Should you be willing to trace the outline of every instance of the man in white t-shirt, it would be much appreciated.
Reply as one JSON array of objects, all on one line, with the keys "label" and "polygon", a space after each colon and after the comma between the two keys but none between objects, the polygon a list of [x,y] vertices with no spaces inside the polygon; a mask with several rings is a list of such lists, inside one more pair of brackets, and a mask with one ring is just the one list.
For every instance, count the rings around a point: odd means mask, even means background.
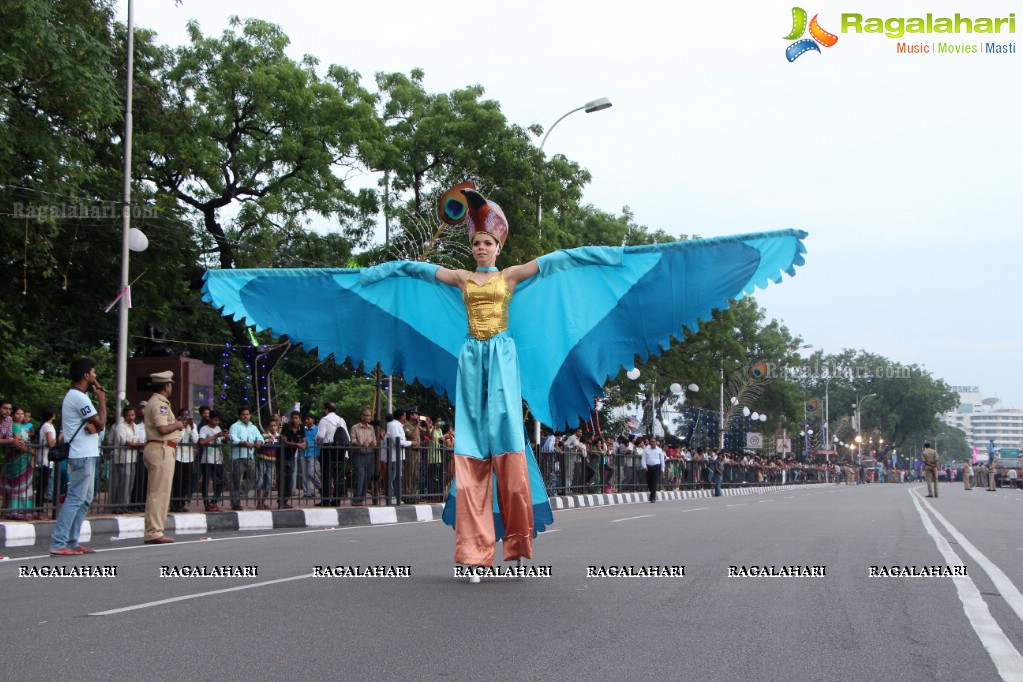
[{"label": "man in white t-shirt", "polygon": [[[323,404],[324,415],[319,421],[315,438],[315,442],[320,444],[321,460],[321,474],[322,484],[321,491],[322,501],[316,505],[325,507],[340,506],[346,494],[344,471],[347,453],[344,448],[334,447],[335,433],[339,428],[348,433],[347,425],[344,419],[336,413],[336,404],[330,400]],[[347,440],[350,442],[350,434]]]},{"label": "man in white t-shirt", "polygon": [[653,503],[656,502],[658,489],[662,471],[666,461],[666,455],[659,445],[656,439],[651,439],[649,445],[644,449],[641,462],[641,468],[646,472],[649,495],[649,502]]},{"label": "man in white t-shirt", "polygon": [[[221,416],[218,410],[210,410],[207,423],[199,429],[199,442],[202,447],[202,474],[200,479],[205,512],[217,512],[222,511],[219,507],[226,481],[221,444],[229,439],[229,434],[220,427]],[[208,497],[209,481],[213,486],[213,498]]]},{"label": "man in white t-shirt", "polygon": [[413,443],[406,438],[405,425],[407,421],[407,416],[405,410],[399,410],[392,415],[388,415],[389,419],[386,426],[386,433],[385,450],[387,454],[388,469],[387,476],[388,504],[398,504],[399,496],[399,462],[405,461],[405,448],[411,447]]},{"label": "man in white t-shirt", "polygon": [[[62,407],[62,429],[70,444],[70,453],[67,462],[69,481],[66,499],[60,510],[52,535],[49,551],[52,556],[65,556],[94,553],[92,549],[78,543],[80,532],[94,494],[94,480],[100,453],[100,434],[106,422],[105,392],[98,382],[93,360],[82,358],[71,363],[69,370],[72,385],[64,399]],[[93,393],[98,398],[98,409],[94,407],[86,391]]]}]

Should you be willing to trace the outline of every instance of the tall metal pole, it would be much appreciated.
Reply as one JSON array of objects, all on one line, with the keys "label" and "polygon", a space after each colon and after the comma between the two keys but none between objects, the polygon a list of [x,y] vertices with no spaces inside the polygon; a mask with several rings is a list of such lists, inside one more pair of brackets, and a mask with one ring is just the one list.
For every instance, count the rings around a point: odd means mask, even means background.
[{"label": "tall metal pole", "polygon": [[126,94],[124,132],[124,142],[122,223],[121,276],[121,294],[119,305],[117,388],[117,411],[114,413],[119,415],[126,400],[128,339],[128,316],[129,296],[126,290],[129,285],[129,246],[131,187],[133,74],[133,51],[134,47],[133,32],[134,0],[128,0],[126,75]]},{"label": "tall metal pole", "polygon": [[830,450],[831,446],[829,420],[830,420],[829,414],[829,391],[830,377],[826,379],[825,400],[825,414],[823,443]]},{"label": "tall metal pole", "polygon": [[724,431],[725,425],[724,414],[724,377],[723,366],[720,369],[720,383],[719,412],[719,450],[724,450]]},{"label": "tall metal pole", "polygon": [[[588,102],[567,112],[561,116],[548,128],[541,141],[539,149],[542,152],[547,138],[556,126],[566,117],[580,110],[584,110],[588,113],[592,113],[597,111],[601,111],[612,106],[611,102],[606,97]],[[537,205],[536,220],[538,231],[538,237],[542,239],[541,216],[542,218],[542,200],[538,197]]]}]

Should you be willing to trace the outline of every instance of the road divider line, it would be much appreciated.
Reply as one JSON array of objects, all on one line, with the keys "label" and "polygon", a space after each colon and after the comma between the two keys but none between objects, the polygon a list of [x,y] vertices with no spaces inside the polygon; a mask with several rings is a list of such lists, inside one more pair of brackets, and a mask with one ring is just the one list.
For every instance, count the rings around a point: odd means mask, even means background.
[{"label": "road divider line", "polygon": [[960,545],[967,554],[971,556],[989,577],[1003,598],[1020,620],[1023,621],[1023,596],[1006,574],[989,559],[929,503],[922,499],[917,491],[911,489],[910,491],[914,498],[924,505],[928,510]]},{"label": "road divider line", "polygon": [[98,612],[90,613],[89,616],[107,616],[183,601],[237,591],[294,581],[313,577],[313,572],[301,575],[221,589],[175,597]]},{"label": "road divider line", "polygon": [[709,508],[692,508],[694,509],[689,509],[681,510],[682,513],[711,509]]},{"label": "road divider line", "polygon": [[[1003,680],[1023,680],[1023,657],[1008,638],[993,617],[977,586],[969,576],[951,576],[966,616]],[[949,566],[963,566],[962,559],[956,554],[949,543],[934,525],[923,508],[917,494],[912,494],[912,499],[927,533],[931,536],[941,554]]]},{"label": "road divider line", "polygon": [[612,519],[611,523],[615,523],[623,521],[633,520],[651,517],[654,515],[652,514],[648,514],[644,515],[619,519],[613,520]]}]

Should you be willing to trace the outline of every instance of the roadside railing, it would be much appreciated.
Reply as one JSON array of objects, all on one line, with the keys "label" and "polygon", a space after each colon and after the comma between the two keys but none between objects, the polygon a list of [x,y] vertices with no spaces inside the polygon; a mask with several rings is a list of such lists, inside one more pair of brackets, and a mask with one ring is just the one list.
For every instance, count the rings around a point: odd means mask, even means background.
[{"label": "roadside railing", "polygon": [[[207,447],[180,443],[175,451],[177,462],[170,504],[171,511],[224,511],[232,509],[327,507],[445,502],[454,473],[452,449],[428,446],[404,448],[386,447],[364,448],[318,445],[312,457],[303,456],[302,450],[287,457],[278,449],[271,459],[257,452],[247,466],[233,466],[231,445]],[[641,456],[570,452],[543,452],[536,449],[535,455],[548,496],[641,491],[646,489],[646,473],[641,469]],[[143,513],[146,502],[147,476],[140,448],[104,445],[97,470],[95,495],[89,511],[93,515]],[[39,466],[38,448],[33,446],[31,486],[8,486],[7,473],[18,474],[17,467],[0,466],[4,495],[0,508],[4,519],[56,518],[58,500],[66,493],[67,477],[65,464]],[[824,467],[781,468],[728,463],[723,466],[723,488],[756,485],[795,485],[835,480]],[[710,462],[669,459],[661,480],[662,490],[684,490],[714,487]]]}]

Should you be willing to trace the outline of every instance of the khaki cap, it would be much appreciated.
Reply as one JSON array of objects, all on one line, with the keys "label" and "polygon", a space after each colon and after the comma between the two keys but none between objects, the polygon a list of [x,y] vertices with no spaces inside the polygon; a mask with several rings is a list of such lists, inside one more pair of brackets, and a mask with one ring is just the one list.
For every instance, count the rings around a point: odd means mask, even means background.
[{"label": "khaki cap", "polygon": [[155,384],[159,384],[174,383],[173,375],[173,371],[167,370],[168,371],[154,373],[150,374],[150,381]]}]

